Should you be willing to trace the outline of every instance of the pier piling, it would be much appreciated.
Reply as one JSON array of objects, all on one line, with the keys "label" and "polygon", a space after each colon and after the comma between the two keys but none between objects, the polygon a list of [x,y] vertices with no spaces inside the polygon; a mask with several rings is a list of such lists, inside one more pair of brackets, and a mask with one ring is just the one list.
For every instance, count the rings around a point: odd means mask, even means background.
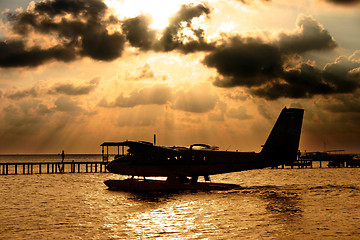
[{"label": "pier piling", "polygon": [[106,172],[106,166],[107,162],[100,161],[98,162],[78,162],[72,161],[70,162],[64,162],[60,163],[52,162],[35,162],[13,163],[0,163],[0,174],[3,175],[15,174],[13,175],[22,174],[46,174],[69,173],[94,173],[92,172],[99,173]]}]

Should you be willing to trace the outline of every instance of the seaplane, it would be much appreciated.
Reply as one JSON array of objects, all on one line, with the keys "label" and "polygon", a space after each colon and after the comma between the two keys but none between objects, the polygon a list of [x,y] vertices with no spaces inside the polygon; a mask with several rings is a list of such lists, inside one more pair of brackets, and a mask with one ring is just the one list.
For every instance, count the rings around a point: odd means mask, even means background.
[{"label": "seaplane", "polygon": [[[284,107],[281,112],[260,152],[220,151],[218,147],[205,144],[194,144],[189,147],[182,147],[174,146],[170,147],[158,146],[150,142],[142,141],[106,142],[101,144],[104,154],[104,147],[117,146],[119,152],[119,147],[127,147],[127,154],[118,154],[107,164],[106,169],[111,173],[130,176],[129,178],[121,180],[110,179],[104,182],[109,189],[129,191],[156,191],[179,190],[211,190],[232,189],[240,186],[235,184],[213,183],[210,180],[210,175],[274,167],[284,164],[292,164],[297,158],[302,125],[304,109]],[[204,177],[205,182],[200,182],[198,177]],[[165,179],[152,179],[160,176]]]}]

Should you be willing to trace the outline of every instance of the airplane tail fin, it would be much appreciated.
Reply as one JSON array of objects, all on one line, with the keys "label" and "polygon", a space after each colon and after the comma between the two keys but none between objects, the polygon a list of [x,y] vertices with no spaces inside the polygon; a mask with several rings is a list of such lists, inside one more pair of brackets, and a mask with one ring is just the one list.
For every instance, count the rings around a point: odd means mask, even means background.
[{"label": "airplane tail fin", "polygon": [[270,162],[271,166],[277,166],[282,164],[291,163],[296,160],[299,145],[304,109],[290,108],[285,107],[280,114],[273,128],[260,153],[265,160]]}]

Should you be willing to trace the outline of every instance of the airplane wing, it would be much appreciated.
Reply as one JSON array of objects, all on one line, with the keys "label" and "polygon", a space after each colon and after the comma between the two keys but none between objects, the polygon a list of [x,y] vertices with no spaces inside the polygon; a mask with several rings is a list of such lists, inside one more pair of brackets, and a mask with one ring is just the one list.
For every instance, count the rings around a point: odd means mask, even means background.
[{"label": "airplane wing", "polygon": [[182,155],[180,151],[173,149],[161,146],[154,146],[152,143],[143,141],[125,141],[123,142],[105,142],[100,146],[125,146],[129,147],[128,152],[137,155],[137,154],[142,155],[152,155],[168,157],[173,157]]}]

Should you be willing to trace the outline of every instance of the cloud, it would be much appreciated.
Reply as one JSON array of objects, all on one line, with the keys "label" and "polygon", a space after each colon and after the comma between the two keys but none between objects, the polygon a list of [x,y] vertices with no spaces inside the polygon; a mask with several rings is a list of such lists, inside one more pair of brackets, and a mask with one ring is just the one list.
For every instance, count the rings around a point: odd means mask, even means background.
[{"label": "cloud", "polygon": [[231,38],[220,47],[206,56],[203,61],[204,66],[216,68],[218,74],[217,79],[213,82],[215,86],[226,88],[241,86],[248,88],[248,92],[256,96],[270,100],[274,100],[282,97],[291,98],[309,98],[315,95],[324,95],[355,92],[360,86],[358,70],[360,61],[358,50],[350,58],[344,57],[340,57],[333,63],[327,64],[324,69],[320,69],[308,63],[295,64],[301,60],[300,54],[308,51],[317,50],[328,50],[337,47],[336,43],[328,32],[317,22],[312,17],[300,16],[298,19],[298,27],[296,31],[292,33],[280,33],[277,40],[271,42],[267,42],[260,38],[253,38],[237,36]]},{"label": "cloud", "polygon": [[331,85],[328,83],[326,83],[322,77],[321,70],[307,64],[302,64],[299,68],[288,70],[290,71],[285,71],[279,75],[282,81],[274,81],[258,88],[251,89],[250,92],[254,95],[265,98],[269,100],[273,100],[277,99],[281,97],[294,98],[307,98],[311,97],[316,94],[329,94],[333,92]]},{"label": "cloud", "polygon": [[76,1],[68,0],[63,1],[56,0],[54,1],[41,2],[35,5],[35,10],[41,14],[46,14],[50,17],[54,17],[58,15],[71,14],[75,16],[78,16],[82,14],[85,14],[87,18],[97,18],[104,13],[107,7],[102,1],[96,0],[85,0],[87,1],[80,0]]},{"label": "cloud", "polygon": [[[204,35],[205,31],[200,28],[194,28],[191,22],[193,19],[201,16],[210,14],[210,9],[206,6],[202,4],[195,5],[191,4],[186,5],[182,5],[181,9],[173,16],[169,20],[169,26],[166,27],[160,40],[156,45],[157,50],[166,52],[174,50],[179,50],[185,53],[189,53],[199,51],[209,51],[215,49],[215,44],[207,42]],[[185,28],[189,30],[194,34],[190,37],[180,33]]]},{"label": "cloud", "polygon": [[218,100],[218,96],[210,91],[209,87],[199,85],[194,87],[188,91],[178,91],[176,94],[176,99],[172,107],[174,109],[181,110],[186,112],[199,113],[203,113],[208,112],[214,109]]},{"label": "cloud", "polygon": [[355,113],[360,114],[360,94],[358,93],[356,94],[340,96],[337,96],[332,99],[332,103],[329,103],[324,105],[324,109],[336,113]]},{"label": "cloud", "polygon": [[[357,71],[355,70],[360,67],[360,61],[356,61],[351,59],[352,57],[347,58],[343,56],[337,58],[334,63],[330,63],[325,66],[323,72],[323,77],[328,83],[332,85],[332,88],[335,93],[351,93],[355,91],[360,85],[360,76],[357,74],[353,74]],[[357,52],[360,53],[359,49]]]},{"label": "cloud", "polygon": [[340,57],[333,63],[330,63],[325,66],[324,69],[320,69],[305,63],[298,68],[296,68],[289,70],[285,70],[280,76],[282,81],[275,81],[273,82],[255,89],[251,89],[250,92],[255,95],[261,97],[271,100],[277,99],[281,97],[296,98],[309,98],[315,95],[326,95],[344,93],[355,93],[360,87],[360,76],[356,74],[351,74],[360,66],[360,62],[349,60],[352,58]]},{"label": "cloud", "polygon": [[257,106],[257,109],[260,115],[266,119],[268,120],[272,120],[276,118],[275,117],[273,113],[271,112],[269,107],[262,104],[261,104]]},{"label": "cloud", "polygon": [[109,34],[105,29],[101,34],[96,32],[87,34],[82,37],[82,49],[80,52],[82,56],[88,56],[96,60],[101,60],[110,61],[115,59],[121,56],[124,46],[125,41],[123,36],[119,33]]},{"label": "cloud", "polygon": [[225,119],[225,114],[227,109],[227,105],[226,103],[219,100],[216,105],[215,109],[208,114],[208,119],[211,121],[224,121]]},{"label": "cloud", "polygon": [[360,4],[360,0],[324,0],[327,2],[339,5],[349,6],[353,5]]},{"label": "cloud", "polygon": [[109,103],[106,99],[102,99],[99,104],[99,106],[109,108],[119,107],[124,108],[132,108],[137,106],[146,105],[162,105],[171,104],[171,108],[187,112],[200,113],[209,112],[215,107],[218,100],[218,96],[214,93],[211,92],[209,87],[205,86],[198,86],[193,88],[188,91],[179,90],[175,92],[170,87],[161,84],[150,87],[132,91],[128,96],[121,94],[113,101]]},{"label": "cloud", "polygon": [[53,110],[54,110],[62,112],[67,112],[71,113],[80,112],[85,112],[85,110],[79,106],[78,102],[74,101],[70,98],[67,96],[61,96],[54,102],[55,106]]},{"label": "cloud", "polygon": [[156,80],[158,79],[165,80],[167,79],[167,75],[156,75],[149,64],[145,64],[144,66],[141,66],[136,69],[137,73],[126,73],[126,77],[125,75],[126,80],[136,81],[143,80]]},{"label": "cloud", "polygon": [[232,37],[228,43],[209,54],[205,57],[203,62],[206,66],[216,68],[220,76],[213,84],[219,87],[225,87],[244,86],[248,87],[259,86],[272,81],[277,78],[284,72],[284,65],[286,61],[292,54],[301,53],[312,50],[332,49],[336,47],[336,44],[325,29],[311,17],[302,16],[298,18],[298,29],[293,33],[280,33],[278,41],[268,43],[260,38],[249,38],[238,36]]},{"label": "cloud", "polygon": [[94,90],[98,85],[100,80],[97,78],[96,78],[92,80],[86,85],[79,86],[75,86],[75,85],[70,83],[60,84],[55,86],[47,92],[50,94],[56,94],[75,95],[84,95],[88,94]]},{"label": "cloud", "polygon": [[116,107],[129,108],[134,107],[140,105],[149,105],[153,104],[158,105],[165,105],[171,100],[172,96],[172,91],[170,87],[163,85],[155,85],[155,86],[138,90],[133,91],[127,96],[120,94],[113,102],[109,103],[104,99],[99,103],[100,106],[105,107]]},{"label": "cloud", "polygon": [[295,32],[291,33],[287,33],[283,32],[279,34],[279,38],[278,42],[280,50],[285,52],[298,53],[302,53],[307,51],[316,50],[324,50],[333,49],[338,46],[335,41],[328,31],[318,22],[312,17],[303,15],[297,18],[297,28]]},{"label": "cloud", "polygon": [[[339,5],[349,6],[359,4],[360,2],[360,0],[323,0],[323,1],[334,4]],[[272,2],[272,0],[236,0],[242,2],[244,4],[250,5],[254,3],[255,2]]]},{"label": "cloud", "polygon": [[20,90],[12,93],[6,94],[7,98],[15,100],[18,100],[29,96],[32,97],[37,97],[38,95],[38,91],[34,86],[33,88],[24,90]]},{"label": "cloud", "polygon": [[246,109],[246,108],[242,106],[238,106],[240,107],[234,108],[229,109],[228,113],[227,114],[228,117],[237,119],[242,120],[248,120],[254,118],[251,115],[247,114]]},{"label": "cloud", "polygon": [[124,127],[130,126],[133,127],[142,127],[153,126],[160,122],[161,124],[162,120],[162,116],[164,116],[164,108],[160,106],[156,105],[150,107],[140,106],[139,108],[135,109],[123,109],[120,116],[116,118],[115,119],[115,123],[117,126]]},{"label": "cloud", "polygon": [[270,2],[273,0],[236,0],[244,4],[249,5],[250,5],[257,1],[264,2]]},{"label": "cloud", "polygon": [[8,90],[8,92],[4,94],[5,97],[12,100],[20,100],[24,98],[35,98],[39,99],[45,94],[49,94],[53,95],[57,94],[61,94],[74,96],[79,95],[86,95],[92,93],[98,85],[100,80],[99,78],[95,78],[86,84],[80,85],[77,86],[71,83],[66,83],[54,85],[53,87],[49,88],[44,86],[36,85],[28,89],[16,90]]},{"label": "cloud", "polygon": [[230,44],[222,48],[216,50],[206,56],[202,62],[207,66],[216,68],[218,73],[221,75],[214,83],[215,86],[222,87],[244,86],[249,87],[262,85],[278,75],[282,72],[283,61],[280,50],[277,47],[267,44],[255,39],[245,39],[238,36],[231,39]]},{"label": "cloud", "polygon": [[59,45],[45,49],[41,49],[40,47],[36,47],[26,48],[24,42],[20,40],[10,40],[8,41],[0,41],[0,67],[22,67],[26,66],[31,67],[35,67],[43,64],[52,60],[67,62],[74,60],[76,57],[74,53],[73,48],[65,45]]},{"label": "cloud", "polygon": [[55,60],[67,62],[72,61],[79,57],[89,57],[98,60],[110,61],[120,57],[124,48],[125,38],[121,33],[117,32],[110,33],[107,28],[117,20],[113,16],[106,18],[108,11],[107,7],[101,0],[77,0],[79,1],[69,0],[63,1],[59,0],[34,3],[34,7],[22,12],[8,13],[8,19],[12,25],[14,31],[24,39],[30,32],[35,32],[43,35],[56,36],[58,42],[53,47],[43,46],[35,46],[31,48],[26,48],[24,40],[12,40],[0,42],[0,67],[18,67],[25,66],[34,67],[45,63],[51,60]]},{"label": "cloud", "polygon": [[[151,50],[159,52],[179,51],[185,54],[200,51],[210,51],[215,49],[215,43],[209,42],[205,39],[205,31],[199,27],[195,28],[192,24],[192,19],[204,16],[208,16],[210,13],[210,9],[206,6],[202,4],[195,5],[193,4],[189,4],[185,5],[182,5],[178,12],[175,13],[169,20],[169,25],[161,32],[157,32],[149,27],[152,20],[150,16],[142,14],[133,18],[124,19],[122,26],[123,32],[131,45],[131,46],[136,47],[143,51],[147,51]],[[188,30],[188,34],[183,33],[184,29]],[[158,39],[157,34],[161,37]]]},{"label": "cloud", "polygon": [[30,135],[36,133],[40,130],[43,125],[45,121],[42,116],[43,114],[40,110],[44,107],[39,100],[31,100],[30,101],[26,101],[15,104],[11,104],[3,108],[2,113],[2,127],[0,127],[0,131],[3,136],[16,135]]},{"label": "cloud", "polygon": [[[7,18],[14,32],[19,35],[18,39],[10,39],[0,42],[0,67],[6,68],[11,67],[35,67],[49,62],[53,60],[67,62],[86,57],[101,61],[112,61],[122,56],[126,41],[130,42],[130,46],[135,47],[142,51],[155,51],[160,52],[179,51],[183,53],[190,53],[198,51],[209,51],[215,49],[215,43],[206,41],[205,32],[201,27],[193,27],[192,19],[203,16],[207,16],[210,12],[209,8],[201,4],[196,5],[192,4],[183,5],[175,15],[170,18],[169,26],[161,33],[150,28],[151,20],[150,16],[142,14],[133,18],[121,20],[110,14],[108,7],[100,0],[55,0],[38,2],[34,4],[25,11],[19,11],[7,14]],[[32,40],[28,37],[34,33],[42,36],[43,42],[36,45],[27,46],[27,42]],[[122,32],[118,31],[120,24]],[[189,34],[184,34],[185,28]],[[53,46],[48,46],[51,41]]]},{"label": "cloud", "polygon": [[155,41],[156,31],[153,30],[148,27],[151,23],[151,16],[147,15],[139,15],[139,16],[132,18],[131,18],[124,20],[122,26],[123,32],[126,36],[126,38],[133,47],[136,47],[143,51],[147,51],[152,49]]}]

